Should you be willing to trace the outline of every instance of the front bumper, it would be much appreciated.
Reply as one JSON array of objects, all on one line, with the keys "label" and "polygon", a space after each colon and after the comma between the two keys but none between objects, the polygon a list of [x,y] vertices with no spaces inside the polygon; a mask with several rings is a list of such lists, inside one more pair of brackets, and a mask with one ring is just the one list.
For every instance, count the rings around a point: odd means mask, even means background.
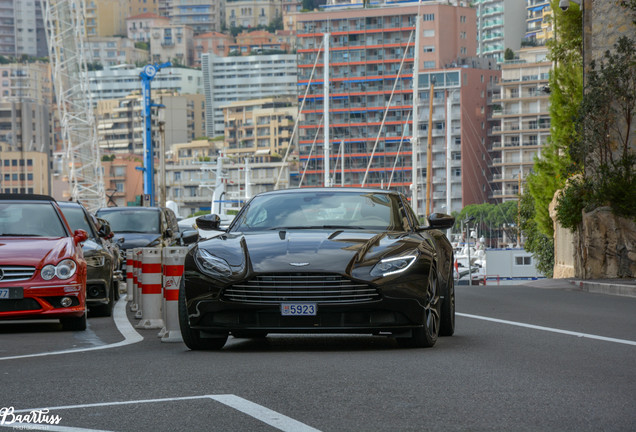
[{"label": "front bumper", "polygon": [[[60,285],[47,285],[43,284],[39,285],[23,286],[23,297],[19,299],[6,299],[0,300],[0,320],[11,319],[33,319],[37,318],[46,319],[51,319],[71,317],[80,317],[85,313],[86,307],[85,290],[81,284],[73,283]],[[67,307],[61,306],[61,300],[66,297],[71,298],[71,305]]]},{"label": "front bumper", "polygon": [[424,308],[415,299],[385,299],[367,303],[345,304],[317,304],[317,314],[313,316],[282,316],[280,304],[250,304],[212,300],[203,300],[190,303],[190,306],[195,312],[189,316],[191,328],[213,333],[220,333],[239,330],[255,330],[273,333],[384,333],[399,334],[421,326],[424,315]]}]

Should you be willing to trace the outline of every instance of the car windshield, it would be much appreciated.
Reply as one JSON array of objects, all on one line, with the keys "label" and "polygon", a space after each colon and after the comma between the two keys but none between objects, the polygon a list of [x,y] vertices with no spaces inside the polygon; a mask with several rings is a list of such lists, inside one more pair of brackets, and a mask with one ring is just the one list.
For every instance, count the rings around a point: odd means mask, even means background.
[{"label": "car windshield", "polygon": [[158,211],[139,209],[128,209],[124,210],[102,210],[98,211],[97,216],[109,222],[111,229],[114,233],[139,233],[160,234],[160,216]]},{"label": "car windshield", "polygon": [[305,228],[348,229],[362,229],[400,231],[408,229],[407,218],[400,209],[398,196],[375,192],[308,191],[291,193],[269,194],[255,197],[241,214],[231,231],[255,231],[273,229],[301,229]]},{"label": "car windshield", "polygon": [[68,234],[62,221],[51,202],[46,201],[40,202],[0,202],[0,236],[22,236],[45,237],[66,237]]},{"label": "car windshield", "polygon": [[63,213],[72,230],[74,231],[78,229],[81,229],[86,231],[90,238],[95,239],[95,235],[87,219],[86,220],[86,215],[82,208],[76,207],[61,207]]}]

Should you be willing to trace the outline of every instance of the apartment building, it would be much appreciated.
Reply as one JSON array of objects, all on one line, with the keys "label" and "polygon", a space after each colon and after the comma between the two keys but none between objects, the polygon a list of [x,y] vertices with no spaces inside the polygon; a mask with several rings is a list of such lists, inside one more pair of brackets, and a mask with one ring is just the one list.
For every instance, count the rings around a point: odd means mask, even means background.
[{"label": "apartment building", "polygon": [[518,199],[518,194],[533,166],[535,156],[540,155],[542,149],[547,143],[550,133],[549,95],[547,91],[552,64],[547,58],[547,50],[544,46],[535,48],[523,48],[518,53],[518,59],[507,61],[501,64],[502,78],[500,84],[496,86],[492,101],[494,105],[493,118],[495,124],[492,130],[492,198],[499,202]]},{"label": "apartment building", "polygon": [[112,158],[106,158],[102,160],[104,187],[106,195],[107,206],[117,206],[138,205],[138,197],[142,196],[143,192],[143,172],[139,169],[143,167],[143,159],[141,155],[137,154],[125,154],[109,155]]},{"label": "apartment building", "polygon": [[[130,17],[137,15],[148,13],[159,14],[160,3],[167,1],[165,0],[125,0],[128,5],[128,11],[127,16]],[[172,0],[166,0],[169,1],[174,1]]]},{"label": "apartment building", "polygon": [[547,18],[547,17],[551,16],[551,8],[549,0],[527,0],[526,11],[526,26],[525,41],[535,44],[544,45],[547,39],[552,38],[552,31],[546,29],[551,28],[551,24]]},{"label": "apartment building", "polygon": [[227,27],[241,27],[248,28],[262,26],[266,26],[276,19],[282,19],[283,10],[281,0],[227,0],[225,12]]},{"label": "apartment building", "polygon": [[127,38],[115,37],[88,37],[88,57],[86,61],[99,64],[106,68],[109,68],[127,64],[141,66],[147,64],[150,60],[150,56],[149,51],[136,48],[134,42]]},{"label": "apartment building", "polygon": [[[310,89],[304,101],[299,126],[300,159],[304,172],[303,185],[344,185],[393,188],[412,197],[413,172],[416,172],[417,201],[414,205],[420,213],[424,213],[427,170],[429,99],[430,84],[434,78],[432,147],[433,169],[429,179],[434,183],[433,211],[450,212],[471,203],[485,201],[482,186],[488,186],[486,152],[487,138],[487,85],[498,78],[495,62],[472,63],[476,52],[476,12],[474,8],[422,3],[363,9],[336,8],[298,15],[299,105],[303,103],[303,95],[308,85]],[[324,33],[329,33],[329,111],[330,174],[325,180],[323,112]],[[448,211],[446,196],[446,166],[451,168],[453,198]],[[416,45],[420,47],[416,76],[417,91],[414,104],[414,69]],[[420,38],[417,42],[414,35],[418,14],[421,21]],[[450,143],[452,154],[451,163],[447,164],[445,155],[446,143]],[[414,169],[412,141],[418,144]],[[316,71],[311,75],[318,54]],[[413,121],[415,104],[418,117]]]},{"label": "apartment building", "polygon": [[85,18],[86,35],[89,37],[100,37],[119,36],[126,35],[126,18],[129,12],[127,0],[85,0],[85,11],[86,9]]},{"label": "apartment building", "polygon": [[193,40],[194,32],[191,27],[183,25],[160,25],[151,29],[150,49],[151,59],[152,63],[164,63],[170,61],[175,66],[179,65],[184,66],[193,66],[194,54],[194,44]]},{"label": "apartment building", "polygon": [[127,37],[135,42],[150,42],[151,38],[151,29],[157,27],[170,25],[170,19],[156,14],[157,13],[148,12],[126,18],[126,33]]},{"label": "apartment building", "polygon": [[210,32],[201,34],[194,37],[194,67],[201,67],[201,61],[203,53],[212,53],[217,56],[223,57],[229,55],[230,45],[234,42],[231,36],[223,33],[215,32]]},{"label": "apartment building", "polygon": [[225,141],[224,152],[228,157],[233,158],[239,162],[258,156],[267,160],[273,157],[279,158],[285,154],[290,145],[291,134],[295,123],[297,112],[297,98],[294,94],[285,96],[273,97],[234,102],[223,108],[225,128]]},{"label": "apartment building", "polygon": [[236,42],[231,44],[229,52],[234,55],[238,54],[243,55],[250,55],[261,54],[269,52],[291,52],[291,46],[288,38],[284,37],[280,34],[273,34],[263,30],[259,30],[250,32],[246,31],[242,32],[236,36]]},{"label": "apartment building", "polygon": [[[129,95],[141,92],[141,83],[140,74],[143,68],[130,65],[122,65],[98,71],[88,71],[89,89],[93,101],[124,98]],[[160,69],[152,82],[152,91],[161,90],[175,92],[182,94],[203,94],[203,88],[202,71],[193,69],[174,67]]]},{"label": "apartment building", "polygon": [[202,69],[204,89],[206,101],[206,136],[211,137],[224,135],[224,122],[223,107],[234,101],[241,101],[271,96],[288,95],[295,95],[297,91],[297,83],[296,54],[288,54],[219,57],[210,53],[202,54]]},{"label": "apartment building", "polygon": [[195,34],[200,34],[212,32],[220,32],[224,26],[225,20],[225,8],[226,0],[173,0],[168,6],[168,15],[171,19],[172,24],[188,26],[192,28]]},{"label": "apartment building", "polygon": [[40,0],[0,0],[0,55],[14,57],[25,55],[36,57],[44,57],[48,56],[48,47],[42,13],[41,4]]},{"label": "apartment building", "polygon": [[[98,127],[99,145],[103,152],[120,154],[125,153],[143,154],[144,145],[143,136],[143,116],[142,99],[140,95],[131,95],[120,99],[98,101],[96,112]],[[168,92],[155,92],[153,98],[156,103],[164,106],[160,109],[153,109],[152,124],[152,135],[155,139],[154,144],[154,154],[158,157],[160,139],[164,140],[166,148],[173,144],[192,140],[203,135],[203,120],[204,114],[203,95],[181,95]],[[159,126],[162,122],[164,127],[164,133],[160,134]]]},{"label": "apartment building", "polygon": [[50,178],[51,171],[49,161],[49,152],[44,152],[24,149],[16,150],[6,143],[0,142],[0,192],[4,193],[37,194],[41,194],[50,195],[51,191]]},{"label": "apartment building", "polygon": [[514,51],[520,48],[522,40],[526,34],[527,10],[527,2],[522,0],[474,0],[470,3],[477,13],[477,54],[482,57],[503,61],[505,50],[509,48]]}]

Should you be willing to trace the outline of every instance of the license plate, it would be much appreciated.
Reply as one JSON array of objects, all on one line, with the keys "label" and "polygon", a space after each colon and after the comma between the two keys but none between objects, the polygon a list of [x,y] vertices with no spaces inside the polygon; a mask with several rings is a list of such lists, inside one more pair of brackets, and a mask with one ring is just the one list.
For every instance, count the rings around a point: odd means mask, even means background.
[{"label": "license plate", "polygon": [[23,297],[23,288],[21,287],[12,287],[8,288],[0,288],[0,300],[5,299],[22,299]]},{"label": "license plate", "polygon": [[314,303],[282,303],[281,306],[281,314],[284,316],[313,316],[317,315],[317,305]]}]

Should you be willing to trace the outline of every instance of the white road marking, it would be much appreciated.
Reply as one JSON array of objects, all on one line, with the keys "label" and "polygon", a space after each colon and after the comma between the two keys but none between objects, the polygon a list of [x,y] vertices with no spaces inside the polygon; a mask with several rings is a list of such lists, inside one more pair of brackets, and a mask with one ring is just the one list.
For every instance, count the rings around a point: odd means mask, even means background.
[{"label": "white road marking", "polygon": [[590,334],[577,332],[546,327],[511,321],[504,320],[481,316],[461,313],[456,313],[456,315],[475,319],[493,322],[515,326],[550,332],[585,338],[586,338],[628,345],[636,346],[636,341],[613,338]]},{"label": "white road marking", "polygon": [[0,427],[16,429],[30,430],[52,431],[57,432],[110,432],[112,431],[101,430],[82,428],[61,426],[44,424],[24,423],[15,422],[10,424],[0,424]]},{"label": "white road marking", "polygon": [[124,340],[116,343],[97,346],[73,349],[23,355],[4,357],[0,357],[0,361],[5,360],[10,360],[37,357],[84,352],[115,348],[132,344],[142,341],[143,337],[135,330],[127,318],[125,309],[127,304],[126,295],[123,295],[113,308],[113,319],[117,328],[124,338]]},{"label": "white road marking", "polygon": [[229,394],[224,395],[208,395],[184,397],[152,399],[84,404],[15,410],[14,413],[28,413],[32,411],[46,410],[53,411],[83,408],[105,407],[136,404],[173,402],[186,400],[207,399],[214,400],[243,413],[284,432],[320,432],[319,430],[291,418],[245,399],[235,395]]}]

